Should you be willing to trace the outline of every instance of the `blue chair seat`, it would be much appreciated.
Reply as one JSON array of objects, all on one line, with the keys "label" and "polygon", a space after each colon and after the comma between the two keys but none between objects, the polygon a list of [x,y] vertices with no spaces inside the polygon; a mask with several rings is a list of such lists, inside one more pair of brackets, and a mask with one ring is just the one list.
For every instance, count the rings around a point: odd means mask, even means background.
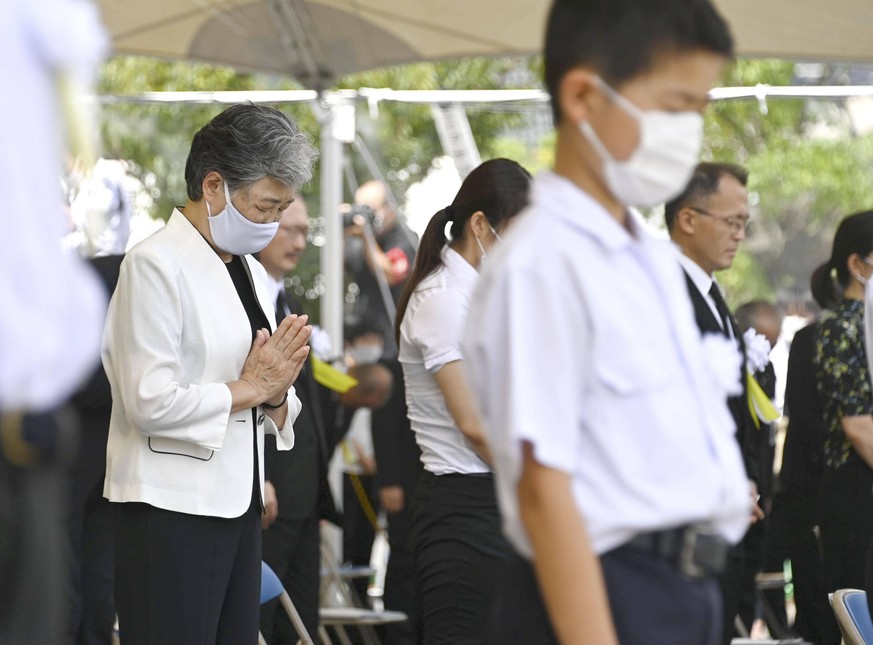
[{"label": "blue chair seat", "polygon": [[832,607],[843,636],[845,645],[873,645],[873,624],[868,607],[865,591],[853,589],[843,589],[835,591],[832,598]]}]

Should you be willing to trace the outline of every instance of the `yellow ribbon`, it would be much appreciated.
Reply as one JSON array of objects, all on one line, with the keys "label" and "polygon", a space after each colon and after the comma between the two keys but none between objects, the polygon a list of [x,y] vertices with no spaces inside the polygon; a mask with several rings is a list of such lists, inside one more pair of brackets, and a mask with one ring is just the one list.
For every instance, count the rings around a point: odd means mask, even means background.
[{"label": "yellow ribbon", "polygon": [[355,378],[312,356],[311,361],[314,378],[316,382],[329,389],[342,394],[356,386],[358,382]]},{"label": "yellow ribbon", "polygon": [[760,428],[761,422],[770,423],[778,419],[781,415],[759,384],[750,371],[747,368],[747,380],[748,402],[749,410],[756,427]]},{"label": "yellow ribbon", "polygon": [[78,85],[73,75],[68,71],[61,71],[56,77],[55,81],[61,108],[61,113],[65,127],[67,147],[71,156],[79,161],[86,170],[90,170],[97,161],[99,136],[96,124],[96,119],[91,108],[83,94],[82,88]]},{"label": "yellow ribbon", "polygon": [[[356,494],[357,499],[363,510],[369,522],[376,533],[381,533],[382,529],[379,523],[377,514],[371,503],[358,474],[350,472],[348,474]],[[347,465],[354,463],[355,459],[347,439],[341,443],[343,459]]]},{"label": "yellow ribbon", "polygon": [[38,461],[39,455],[38,451],[26,441],[23,435],[23,415],[19,412],[10,414],[0,415],[0,454],[11,464],[18,467],[25,467],[33,465]]}]

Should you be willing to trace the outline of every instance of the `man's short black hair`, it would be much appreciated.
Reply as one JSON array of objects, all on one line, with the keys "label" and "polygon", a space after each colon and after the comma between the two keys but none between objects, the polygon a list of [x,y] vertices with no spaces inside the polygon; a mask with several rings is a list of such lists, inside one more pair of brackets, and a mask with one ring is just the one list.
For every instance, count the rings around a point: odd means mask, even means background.
[{"label": "man's short black hair", "polygon": [[681,193],[665,205],[665,220],[668,230],[672,230],[678,212],[683,208],[696,204],[717,192],[720,180],[725,176],[732,176],[743,186],[747,186],[748,178],[748,171],[741,166],[735,164],[712,162],[703,162],[698,164],[689,182]]},{"label": "man's short black hair", "polygon": [[582,66],[592,67],[607,83],[615,87],[649,70],[656,64],[658,55],[671,52],[678,53],[696,50],[704,50],[729,57],[733,56],[733,40],[728,27],[709,0],[554,0],[548,19],[544,51],[545,82],[551,98],[553,116],[556,124],[560,121],[559,90],[562,79],[570,70]]}]

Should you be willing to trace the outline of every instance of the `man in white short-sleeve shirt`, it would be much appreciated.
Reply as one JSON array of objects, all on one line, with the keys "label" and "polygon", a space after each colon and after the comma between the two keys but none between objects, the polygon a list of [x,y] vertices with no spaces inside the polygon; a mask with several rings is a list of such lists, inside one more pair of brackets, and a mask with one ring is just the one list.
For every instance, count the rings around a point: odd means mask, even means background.
[{"label": "man in white short-sleeve shirt", "polygon": [[[724,398],[737,381],[735,369],[717,370],[711,354],[728,355],[733,351],[725,339],[700,340],[681,273],[668,242],[654,238],[627,206],[660,204],[683,188],[697,160],[708,91],[733,47],[726,26],[707,0],[679,4],[636,0],[555,0],[546,32],[545,71],[557,123],[556,166],[535,181],[531,206],[486,265],[472,301],[463,346],[466,365],[488,430],[505,532],[519,554],[507,570],[491,639],[503,643],[575,643],[640,645],[717,644],[721,608],[716,578],[731,543],[739,540],[747,526],[750,502],[743,466]],[[611,57],[624,63],[610,67]]]}]

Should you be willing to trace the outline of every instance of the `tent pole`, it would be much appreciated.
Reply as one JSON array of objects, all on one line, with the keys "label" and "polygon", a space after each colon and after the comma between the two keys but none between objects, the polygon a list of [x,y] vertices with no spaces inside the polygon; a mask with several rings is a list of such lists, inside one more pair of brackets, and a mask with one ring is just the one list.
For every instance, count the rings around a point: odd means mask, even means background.
[{"label": "tent pole", "polygon": [[344,288],[343,233],[340,207],[343,201],[342,177],[344,160],[343,144],[354,137],[354,102],[339,92],[325,92],[322,97],[319,121],[321,125],[321,214],[324,219],[325,242],[320,255],[320,267],[324,282],[324,291],[320,299],[320,311],[321,325],[330,337],[334,356],[341,355],[344,347],[343,330]]}]

